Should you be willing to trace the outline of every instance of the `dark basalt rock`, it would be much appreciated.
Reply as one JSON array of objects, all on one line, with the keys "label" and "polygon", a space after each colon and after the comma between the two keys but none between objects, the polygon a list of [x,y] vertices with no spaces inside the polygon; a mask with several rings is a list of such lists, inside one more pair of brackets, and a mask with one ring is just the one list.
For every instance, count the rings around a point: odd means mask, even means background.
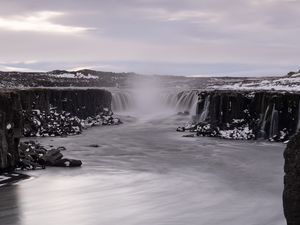
[{"label": "dark basalt rock", "polygon": [[51,166],[55,165],[55,163],[63,158],[63,156],[59,149],[51,149],[46,152],[46,154],[41,157],[40,158],[41,162],[45,162],[43,163],[41,163],[47,166]]},{"label": "dark basalt rock", "polygon": [[43,153],[38,153],[29,148],[28,152],[22,150],[19,155],[18,145],[22,135],[30,137],[35,136],[65,136],[69,135],[80,134],[82,130],[91,126],[104,125],[117,125],[122,123],[118,118],[114,118],[111,109],[110,111],[112,97],[111,93],[105,90],[97,89],[60,89],[32,88],[32,89],[0,91],[0,173],[4,171],[16,169],[17,163],[20,168],[27,169],[29,168],[34,169],[42,165],[42,159],[36,155]]},{"label": "dark basalt rock", "polygon": [[17,168],[21,169],[22,170],[28,170],[40,168],[45,169],[46,166],[63,167],[78,167],[82,165],[82,164],[81,160],[79,160],[64,158],[63,153],[62,155],[61,150],[66,150],[66,148],[61,146],[57,148],[47,149],[41,145],[37,142],[31,141],[27,142],[21,142],[20,145],[19,149],[20,153],[20,160],[17,166]]},{"label": "dark basalt rock", "polygon": [[0,172],[6,171],[13,170],[18,162],[19,158],[18,147],[19,141],[22,134],[22,121],[21,106],[19,96],[16,92],[11,91],[9,92],[5,92],[1,91],[0,94]]},{"label": "dark basalt rock", "polygon": [[101,147],[97,144],[91,144],[86,147],[89,147],[96,148]]},{"label": "dark basalt rock", "polygon": [[284,212],[288,225],[300,225],[300,131],[294,136],[292,137],[287,146],[284,152],[285,163],[284,168],[285,175],[284,178],[283,204]]},{"label": "dark basalt rock", "polygon": [[81,160],[69,159],[63,158],[65,159],[61,159],[56,161],[55,162],[52,166],[59,167],[80,167],[82,165],[82,161]]},{"label": "dark basalt rock", "polygon": [[265,91],[245,91],[223,90],[214,90],[210,91],[205,91],[198,93],[197,113],[193,119],[193,124],[197,126],[197,134],[203,136],[214,136],[232,139],[256,139],[260,138],[272,141],[279,141],[283,142],[288,140],[296,132],[300,125],[300,94],[296,93]]}]

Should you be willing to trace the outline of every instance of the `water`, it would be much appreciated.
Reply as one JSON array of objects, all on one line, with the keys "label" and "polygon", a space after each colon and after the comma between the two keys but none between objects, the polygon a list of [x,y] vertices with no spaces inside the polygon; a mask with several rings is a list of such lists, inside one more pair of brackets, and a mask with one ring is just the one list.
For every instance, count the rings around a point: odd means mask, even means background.
[{"label": "water", "polygon": [[[64,152],[65,156],[84,160],[82,168],[49,168],[42,170],[28,172],[33,178],[9,187],[0,188],[0,224],[11,225],[51,225],[56,224],[89,225],[199,225],[281,225],[285,224],[282,209],[281,195],[283,187],[283,159],[282,154],[284,145],[280,143],[250,142],[235,141],[207,138],[183,138],[181,133],[174,132],[177,123],[182,122],[180,116],[140,117],[122,117],[125,124],[113,127],[105,127],[92,128],[86,131],[82,135],[63,138],[45,138],[39,139],[44,145],[66,146],[68,150]],[[99,148],[86,147],[91,144],[99,144]]]},{"label": "water", "polygon": [[205,121],[207,118],[209,114],[210,98],[209,94],[208,96],[206,96],[204,105],[203,110],[200,116],[199,121],[200,122],[205,122]]}]

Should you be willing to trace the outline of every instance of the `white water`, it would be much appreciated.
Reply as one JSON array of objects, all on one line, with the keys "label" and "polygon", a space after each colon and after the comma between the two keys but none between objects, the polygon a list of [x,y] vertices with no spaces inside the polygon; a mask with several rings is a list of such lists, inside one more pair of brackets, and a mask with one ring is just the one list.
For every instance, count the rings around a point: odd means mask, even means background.
[{"label": "white water", "polygon": [[[21,182],[16,185],[0,189],[0,224],[11,225],[51,225],[55,224],[74,225],[112,225],[116,224],[129,225],[262,225],[285,225],[282,209],[281,195],[283,186],[283,173],[282,144],[274,143],[232,141],[208,138],[183,138],[181,133],[174,132],[176,123],[181,122],[178,116],[159,117],[154,119],[143,119],[128,117],[123,117],[124,124],[120,126],[92,128],[86,131],[82,135],[63,138],[45,138],[39,139],[44,145],[65,146],[69,149],[63,153],[67,156],[84,160],[82,168],[67,169],[63,168],[49,168],[42,170],[29,172],[33,179]],[[91,144],[99,144],[99,148],[86,147]]]},{"label": "white water", "polygon": [[278,110],[275,109],[275,105],[274,103],[272,111],[271,120],[269,135],[269,138],[271,138],[275,135],[278,134]]},{"label": "white water", "polygon": [[269,111],[270,108],[269,105],[268,105],[264,114],[262,118],[262,122],[261,129],[262,137],[264,137],[266,132],[265,133],[266,126],[267,118]]},{"label": "white water", "polygon": [[199,118],[199,122],[204,122],[207,118],[209,114],[210,98],[210,97],[208,94],[205,99],[205,101],[204,105],[203,110]]},{"label": "white water", "polygon": [[297,130],[299,130],[300,128],[300,100],[298,103],[298,117]]},{"label": "white water", "polygon": [[133,106],[134,104],[132,98],[132,93],[126,90],[120,90],[116,91],[113,91],[112,94],[112,108],[113,112],[117,112],[130,110]]},{"label": "white water", "polygon": [[161,98],[164,104],[172,109],[177,112],[184,112],[186,111],[190,113],[190,115],[191,115],[195,116],[196,114],[198,99],[198,93],[200,93],[196,90],[188,91],[176,90],[178,91],[172,91],[169,93],[161,93]]}]

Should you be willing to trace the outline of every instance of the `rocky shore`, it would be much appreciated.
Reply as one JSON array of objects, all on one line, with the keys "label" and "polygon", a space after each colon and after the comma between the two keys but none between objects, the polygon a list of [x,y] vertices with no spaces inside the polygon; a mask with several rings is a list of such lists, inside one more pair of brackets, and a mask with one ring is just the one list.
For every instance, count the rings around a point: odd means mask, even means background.
[{"label": "rocky shore", "polygon": [[48,166],[61,167],[80,167],[82,164],[81,160],[65,158],[62,153],[67,148],[61,147],[48,149],[41,145],[37,142],[31,141],[27,141],[25,142],[21,142],[19,148],[20,159],[16,169],[23,170],[27,170],[44,169]]},{"label": "rocky shore", "polygon": [[110,92],[100,89],[48,89],[39,88],[35,89],[13,90],[2,90],[0,93],[0,172],[14,171],[16,169],[30,169],[45,168],[45,166],[51,166],[70,167],[81,166],[82,162],[79,160],[64,158],[61,152],[64,148],[56,149],[47,149],[37,143],[31,142],[20,142],[21,137],[30,137],[63,136],[80,134],[83,130],[93,126],[100,126],[117,125],[121,124],[120,119],[114,117],[111,109],[111,103],[112,97]]}]

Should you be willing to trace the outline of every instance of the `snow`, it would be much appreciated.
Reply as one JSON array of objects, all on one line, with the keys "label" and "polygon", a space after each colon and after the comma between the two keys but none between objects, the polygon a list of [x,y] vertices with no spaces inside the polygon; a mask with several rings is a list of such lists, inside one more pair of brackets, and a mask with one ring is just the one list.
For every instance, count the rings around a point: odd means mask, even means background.
[{"label": "snow", "polygon": [[96,79],[100,78],[98,76],[94,76],[90,74],[86,75],[85,75],[81,73],[77,72],[76,74],[71,73],[55,74],[50,74],[50,76],[58,78],[63,78],[78,79]]},{"label": "snow", "polygon": [[8,177],[0,175],[0,181],[8,180],[10,177]]},{"label": "snow", "polygon": [[7,124],[6,129],[9,130],[13,127],[12,126],[9,122],[9,124]]},{"label": "snow", "polygon": [[272,80],[272,79],[268,80],[256,81],[245,83],[247,82],[240,82],[232,84],[220,85],[215,85],[209,86],[209,89],[231,90],[264,90],[281,91],[285,91],[296,92],[300,91],[300,77],[294,77],[292,78],[281,78]]},{"label": "snow", "polygon": [[295,73],[297,74],[294,74],[290,77],[299,77],[300,75],[300,73]]}]

